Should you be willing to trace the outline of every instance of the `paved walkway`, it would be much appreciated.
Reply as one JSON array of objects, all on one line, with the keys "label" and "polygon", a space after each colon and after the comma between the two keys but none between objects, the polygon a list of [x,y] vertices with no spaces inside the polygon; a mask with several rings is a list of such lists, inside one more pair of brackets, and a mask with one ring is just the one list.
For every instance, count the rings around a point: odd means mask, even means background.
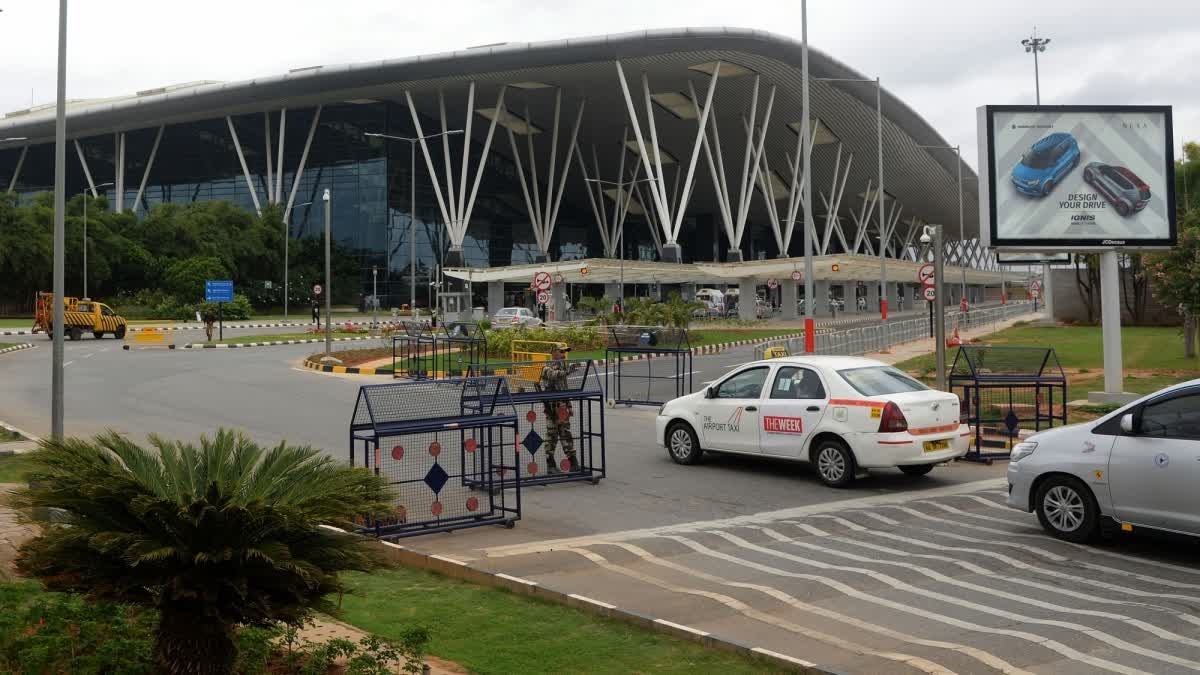
[{"label": "paved walkway", "polygon": [[[863,356],[887,363],[892,364],[920,356],[931,354],[935,351],[936,342],[932,337],[894,346],[890,351],[869,353]],[[975,338],[982,338],[986,336],[1013,326],[1019,322],[1031,323],[1044,318],[1045,314],[1040,312],[1021,315],[1008,320],[988,324],[965,330],[960,329],[960,338],[965,342]],[[948,348],[948,358],[947,369],[952,363],[954,348]],[[953,334],[953,324],[947,324],[947,337]]]}]

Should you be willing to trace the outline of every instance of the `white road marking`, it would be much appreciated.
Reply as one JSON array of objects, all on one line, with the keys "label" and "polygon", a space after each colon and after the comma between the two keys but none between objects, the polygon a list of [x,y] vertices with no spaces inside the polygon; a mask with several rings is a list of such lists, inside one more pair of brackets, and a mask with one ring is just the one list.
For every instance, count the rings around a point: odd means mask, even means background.
[{"label": "white road marking", "polygon": [[[484,548],[485,556],[500,557],[552,551],[569,546],[584,546],[596,543],[610,543],[666,534],[696,532],[714,529],[760,524],[787,519],[800,518],[822,513],[905,503],[912,498],[911,494],[897,493],[815,504],[709,521],[702,521],[568,538]],[[977,481],[928,490],[922,494],[932,497],[972,492],[1005,484],[1005,478]]]},{"label": "white road marking", "polygon": [[[898,561],[891,561],[859,555],[822,546],[802,540],[794,540],[767,528],[755,528],[761,530],[773,539],[795,546],[862,563],[871,563],[901,567],[949,586],[953,586],[1058,613],[1064,615],[1080,615],[1093,616],[1125,623],[1164,639],[1182,643],[1194,647],[1200,647],[1200,640],[1188,638],[1145,622],[1115,613],[1069,607],[1003,591],[960,580],[920,565]],[[1126,644],[1133,647],[1132,651],[1139,653],[1142,648],[1123,642],[1115,636],[1082,625],[1069,622],[1021,617],[1027,622],[1073,629],[1095,638],[1105,640],[1114,645]],[[936,592],[927,592],[928,596],[971,609],[988,606],[962,600]],[[998,610],[989,610],[985,612],[1007,619],[1022,616]],[[1189,667],[1200,669],[1200,663],[1188,662]],[[860,572],[860,568],[839,568],[848,571]],[[978,572],[987,574],[986,570],[979,568]],[[911,592],[921,592],[918,588]]]},{"label": "white road marking", "polygon": [[68,361],[63,364],[64,367],[68,366],[74,363],[74,360],[70,360],[72,361]]},{"label": "white road marking", "polygon": [[82,356],[84,359],[93,357],[96,353],[94,351],[93,353],[89,353]]},{"label": "white road marking", "polygon": [[608,609],[616,609],[617,606],[607,603],[582,595],[572,593],[567,596],[580,601],[592,604]]},{"label": "white road marking", "polygon": [[703,631],[681,624],[680,624],[663,619],[654,619],[655,623],[667,626],[694,634],[703,637],[710,635],[710,633]]},{"label": "white road marking", "polygon": [[[1200,569],[1152,560],[1106,550],[1098,549],[1094,546],[1088,546],[1061,541],[1059,543],[1081,551],[1085,551],[1091,555],[1095,555],[1127,561],[1133,563],[1195,575],[1200,575]],[[927,502],[949,512],[968,516],[973,518],[1013,525],[1021,525],[1019,521],[1000,519],[955,508],[933,502]],[[1034,536],[1044,540],[1045,536],[1024,534],[1013,532],[1012,536]],[[1015,514],[1017,512],[1001,506]],[[955,496],[971,496],[969,495],[951,495]]]},{"label": "white road marking", "polygon": [[[779,575],[807,579],[821,583],[856,598],[953,626],[961,629],[993,635],[1006,635],[1037,644],[1057,652],[1067,658],[1126,675],[1140,675],[1147,672],[1129,667],[1081,652],[1057,641],[1031,633],[999,627],[983,626],[976,623],[957,619],[924,609],[874,596],[827,577],[790,572],[785,570],[761,566]],[[783,558],[793,562],[812,565],[815,561],[756,545],[737,536],[723,532],[712,532],[717,535],[743,548]],[[931,590],[917,589],[897,580],[886,581],[887,575],[872,572],[871,576],[894,588],[913,591],[920,595],[931,595]],[[844,571],[848,568],[817,563],[816,565]],[[987,607],[977,606],[979,611],[987,612]],[[670,537],[679,540],[684,537]],[[962,601],[968,605],[976,604]]]},{"label": "white road marking", "polygon": [[[1016,568],[1028,570],[1043,575],[1074,582],[1083,582],[1089,585],[1136,596],[1172,599],[1195,603],[1200,601],[1198,597],[1175,594],[1149,592],[1091,579],[1083,579],[1077,574],[1069,574],[1048,569],[1029,564],[1007,555],[978,548],[966,547],[945,546],[885,532],[871,531],[874,535],[909,543],[921,547],[939,550],[974,553],[1001,561]],[[999,546],[1012,546],[1025,551],[1025,546],[956,535],[950,535],[939,530],[919,528],[923,532],[967,542]],[[1200,619],[1196,619],[1197,625],[1200,625]],[[904,509],[902,507],[890,507]]]},{"label": "white road marking", "polygon": [[[1174,581],[1152,576],[1139,574],[1135,572],[1087,562],[1079,562],[1084,567],[1116,575],[1129,577],[1150,583],[1185,589],[1200,589],[1200,585]],[[972,526],[971,530],[999,534],[1010,537],[1034,538],[1044,542],[1048,539],[1045,534],[1024,534],[980,526]],[[1069,559],[1050,552],[1049,550],[1030,545],[1006,543],[1001,545],[1014,546],[1059,562],[1065,561]],[[934,502],[918,502],[929,503],[950,512],[961,514],[968,514],[968,512]],[[925,515],[924,518],[949,524],[964,525],[960,522],[956,522]],[[948,537],[959,538],[959,535],[943,534]],[[901,509],[906,511],[921,512],[909,509]]]},{"label": "white road marking", "polygon": [[1007,673],[1025,672],[982,650],[957,643],[924,639],[897,631],[834,611],[821,606],[806,603],[783,591],[766,585],[733,581],[664,559],[632,544],[615,544],[651,563],[687,574],[697,578],[727,586],[756,590],[804,612],[832,619],[865,631],[914,644],[956,651],[973,657],[988,665]]},{"label": "white road marking", "polygon": [[707,598],[726,606],[748,617],[830,645],[862,655],[870,655],[908,664],[932,675],[947,675],[951,672],[937,664],[915,656],[893,652],[882,652],[860,644],[801,626],[758,610],[730,596],[700,589],[679,586],[653,576],[622,567],[609,561],[601,555],[585,549],[565,548],[561,550],[581,555],[607,571],[627,576],[668,591]]}]

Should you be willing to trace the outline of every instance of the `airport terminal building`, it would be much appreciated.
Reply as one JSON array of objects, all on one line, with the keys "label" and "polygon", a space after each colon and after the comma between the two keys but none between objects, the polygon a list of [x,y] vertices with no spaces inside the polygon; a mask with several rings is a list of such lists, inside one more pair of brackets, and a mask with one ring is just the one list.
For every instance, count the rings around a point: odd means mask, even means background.
[{"label": "airport terminal building", "polygon": [[[810,49],[811,103],[808,124],[802,118],[800,44],[772,34],[740,29],[678,29],[524,44],[504,43],[427,56],[345,65],[300,67],[278,76],[239,82],[198,82],[143,91],[131,96],[68,102],[67,195],[87,190],[106,195],[112,208],[144,213],[155,204],[224,199],[258,211],[273,203],[282,208],[293,238],[323,236],[323,192],[330,190],[333,238],[361,261],[361,297],[372,293],[372,268],[377,269],[381,306],[426,305],[437,290],[453,305],[489,307],[525,301],[534,270],[545,269],[563,275],[553,301],[559,305],[569,283],[579,292],[634,295],[723,284],[754,288],[773,279],[786,314],[799,292],[792,273],[804,269],[803,152],[811,157],[812,242],[818,312],[830,294],[849,301],[859,293],[878,303],[882,263],[887,269],[886,297],[908,309],[914,299],[921,224],[944,224],[950,265],[962,265],[972,301],[1002,282],[993,256],[979,246],[975,175],[927,122],[877,83],[818,50]],[[7,113],[0,123],[0,142],[0,180],[22,197],[53,189],[54,106]],[[959,286],[949,282],[948,302],[958,302]],[[957,282],[962,272],[948,267],[947,281]]]}]

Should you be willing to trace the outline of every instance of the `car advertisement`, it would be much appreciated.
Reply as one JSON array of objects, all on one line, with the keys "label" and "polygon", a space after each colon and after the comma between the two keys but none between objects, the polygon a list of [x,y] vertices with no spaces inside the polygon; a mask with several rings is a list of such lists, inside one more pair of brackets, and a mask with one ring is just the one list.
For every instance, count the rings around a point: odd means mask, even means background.
[{"label": "car advertisement", "polygon": [[981,215],[988,226],[983,228],[989,247],[1050,251],[1068,249],[1147,248],[1172,246],[1175,240],[1174,180],[1170,107],[1155,106],[1115,107],[1051,106],[985,106],[981,110]]}]

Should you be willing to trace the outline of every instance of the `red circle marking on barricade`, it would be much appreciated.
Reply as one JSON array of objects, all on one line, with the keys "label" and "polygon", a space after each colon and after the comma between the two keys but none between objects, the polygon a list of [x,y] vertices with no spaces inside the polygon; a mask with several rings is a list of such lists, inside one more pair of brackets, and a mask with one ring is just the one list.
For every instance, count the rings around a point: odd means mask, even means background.
[{"label": "red circle marking on barricade", "polygon": [[474,438],[467,438],[464,443],[464,449],[469,453],[473,453],[477,448],[477,440]]},{"label": "red circle marking on barricade", "polygon": [[466,502],[466,506],[467,510],[473,512],[477,510],[479,505],[477,498],[472,496],[468,498]]},{"label": "red circle marking on barricade", "polygon": [[539,468],[536,462],[530,462],[527,466],[527,472],[531,475],[535,475],[539,472]]},{"label": "red circle marking on barricade", "polygon": [[432,515],[436,516],[440,516],[443,510],[443,505],[438,501],[434,501],[431,505],[431,511]]},{"label": "red circle marking on barricade", "polygon": [[429,454],[435,458],[439,456],[441,451],[441,446],[439,442],[435,440],[430,444],[429,449]]},{"label": "red circle marking on barricade", "polygon": [[381,468],[381,452],[380,448],[376,447],[375,450],[375,468]]},{"label": "red circle marking on barricade", "polygon": [[404,451],[404,447],[397,445],[392,449],[391,454],[392,458],[397,461],[401,461],[403,459]]},{"label": "red circle marking on barricade", "polygon": [[536,412],[531,410],[526,413],[526,420],[531,423],[535,422],[537,417]]},{"label": "red circle marking on barricade", "polygon": [[560,461],[560,468],[564,471],[570,471],[570,461],[567,457]]}]

